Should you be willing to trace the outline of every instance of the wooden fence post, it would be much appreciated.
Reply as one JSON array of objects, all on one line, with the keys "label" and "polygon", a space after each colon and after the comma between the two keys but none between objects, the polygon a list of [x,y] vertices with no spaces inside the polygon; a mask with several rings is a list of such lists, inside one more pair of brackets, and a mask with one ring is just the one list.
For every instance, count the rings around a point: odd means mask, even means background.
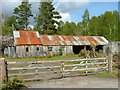
[{"label": "wooden fence post", "polygon": [[1,80],[1,81],[6,80],[8,81],[7,70],[7,60],[6,62],[5,58],[0,58],[0,64],[1,74],[1,78],[0,76]]},{"label": "wooden fence post", "polygon": [[108,72],[112,72],[112,54],[109,54],[108,59]]}]

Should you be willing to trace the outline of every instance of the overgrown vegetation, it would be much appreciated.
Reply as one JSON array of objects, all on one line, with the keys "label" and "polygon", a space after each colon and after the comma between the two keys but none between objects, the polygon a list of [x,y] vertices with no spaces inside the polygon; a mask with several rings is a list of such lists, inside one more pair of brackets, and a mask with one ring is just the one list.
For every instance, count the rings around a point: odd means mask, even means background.
[{"label": "overgrown vegetation", "polygon": [[2,88],[2,90],[16,90],[20,89],[24,87],[25,89],[25,85],[24,85],[22,80],[15,78],[12,79],[8,81],[3,81],[3,85],[4,84]]}]

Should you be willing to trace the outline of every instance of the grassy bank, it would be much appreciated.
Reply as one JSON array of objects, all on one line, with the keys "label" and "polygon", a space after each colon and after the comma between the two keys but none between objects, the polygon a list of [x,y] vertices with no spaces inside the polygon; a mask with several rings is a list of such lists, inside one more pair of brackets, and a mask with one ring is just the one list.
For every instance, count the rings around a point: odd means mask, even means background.
[{"label": "grassy bank", "polygon": [[109,72],[99,73],[92,76],[94,76],[102,78],[118,78],[118,70],[117,69],[111,72]]}]

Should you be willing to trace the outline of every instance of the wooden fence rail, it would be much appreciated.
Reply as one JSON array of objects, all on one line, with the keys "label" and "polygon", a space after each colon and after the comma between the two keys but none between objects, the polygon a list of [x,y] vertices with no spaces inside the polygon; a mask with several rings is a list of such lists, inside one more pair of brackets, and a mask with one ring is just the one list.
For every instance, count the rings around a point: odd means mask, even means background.
[{"label": "wooden fence rail", "polygon": [[105,60],[109,58],[105,57],[103,58],[89,58],[81,59],[67,60],[63,60],[49,61],[40,61],[26,62],[7,62],[7,64],[36,64],[49,63],[62,62],[67,62],[80,61],[84,61],[93,60],[91,61],[96,60],[94,61],[99,60]]},{"label": "wooden fence rail", "polygon": [[[60,77],[64,77],[68,75],[68,74],[72,74],[72,72],[77,72],[77,74],[81,73],[85,73],[86,75],[91,73],[91,72],[95,73],[96,72],[98,73],[104,71],[110,71],[111,69],[111,62],[108,57],[105,57],[101,58],[90,58],[80,59],[68,60],[64,60],[48,61],[42,61],[26,62],[7,62],[7,69],[6,73],[8,73],[8,75],[6,74],[8,76],[6,76],[9,80],[12,77],[16,77],[23,76],[21,77],[30,76],[30,78],[28,79],[29,78],[24,78],[24,80],[35,80],[39,80],[40,74],[41,76],[43,75],[45,76],[46,74],[46,77],[50,76],[51,73],[51,77],[54,78],[54,74],[55,76],[56,74],[60,76]],[[18,65],[22,65],[21,67]],[[80,71],[85,71],[83,72]],[[34,78],[31,77],[36,77]],[[50,64],[52,65],[49,65]]]}]

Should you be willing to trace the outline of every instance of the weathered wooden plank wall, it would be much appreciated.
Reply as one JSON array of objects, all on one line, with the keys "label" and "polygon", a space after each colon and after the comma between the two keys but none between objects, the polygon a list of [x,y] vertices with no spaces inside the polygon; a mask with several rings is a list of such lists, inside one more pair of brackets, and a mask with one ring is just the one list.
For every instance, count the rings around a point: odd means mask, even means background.
[{"label": "weathered wooden plank wall", "polygon": [[[52,55],[53,54],[58,54],[59,52],[59,48],[60,50],[61,46],[47,46],[35,45],[31,45],[27,46],[29,45],[23,45],[25,46],[22,45],[20,46],[12,47],[8,47],[4,49],[4,54],[10,57],[33,57],[46,56],[46,52],[48,52]],[[66,53],[73,53],[73,52],[72,48],[73,50],[72,46],[63,46],[65,47],[63,53],[64,56]],[[48,47],[52,47],[52,51],[50,51],[49,52]],[[28,47],[28,51],[26,50]]]}]

